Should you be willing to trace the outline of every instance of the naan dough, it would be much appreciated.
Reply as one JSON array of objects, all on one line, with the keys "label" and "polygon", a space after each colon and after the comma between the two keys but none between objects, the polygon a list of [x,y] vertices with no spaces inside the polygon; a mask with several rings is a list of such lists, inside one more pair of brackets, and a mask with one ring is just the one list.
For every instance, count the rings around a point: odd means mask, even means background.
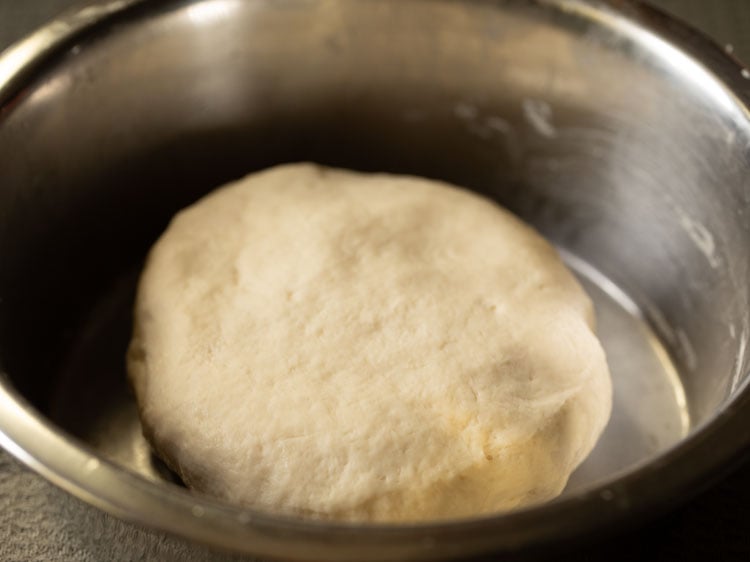
[{"label": "naan dough", "polygon": [[178,214],[152,250],[140,282],[128,365],[146,434],[153,446],[190,487],[237,504],[285,515],[355,521],[410,521],[461,517],[501,511],[552,498],[561,492],[571,472],[590,452],[606,424],[611,410],[611,385],[604,353],[594,333],[592,304],[550,245],[529,227],[487,199],[444,183],[411,177],[363,174],[306,164],[275,167],[220,188]]}]

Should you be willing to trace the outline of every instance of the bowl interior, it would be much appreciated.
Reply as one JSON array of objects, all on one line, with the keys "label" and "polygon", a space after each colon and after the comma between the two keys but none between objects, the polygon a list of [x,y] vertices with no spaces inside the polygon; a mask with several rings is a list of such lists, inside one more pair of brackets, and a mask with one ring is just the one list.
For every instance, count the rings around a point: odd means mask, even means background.
[{"label": "bowl interior", "polygon": [[747,378],[750,212],[750,130],[744,109],[719,81],[690,57],[608,9],[579,2],[329,1],[325,2],[208,0],[200,2],[170,2],[131,10],[70,42],[2,105],[0,117],[0,298],[0,354],[11,383],[40,411],[111,459],[154,480],[170,480],[144,444],[123,370],[135,283],[144,255],[175,212],[222,183],[273,164],[305,160],[369,171],[389,171],[444,179],[488,195],[533,224],[560,248],[597,303],[600,328],[615,380],[615,413],[598,449],[571,480],[569,494],[652,460],[717,415],[742,388]]}]

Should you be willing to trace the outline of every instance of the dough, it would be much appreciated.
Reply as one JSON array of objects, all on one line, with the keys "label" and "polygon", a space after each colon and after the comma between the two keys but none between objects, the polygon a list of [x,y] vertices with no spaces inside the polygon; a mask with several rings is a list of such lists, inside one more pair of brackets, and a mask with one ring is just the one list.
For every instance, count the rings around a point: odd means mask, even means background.
[{"label": "dough", "polygon": [[552,498],[561,492],[571,472],[590,452],[608,420],[611,408],[611,386],[605,355],[593,331],[594,317],[590,300],[547,242],[508,212],[480,196],[443,183],[412,177],[364,174],[297,163],[262,171],[219,189],[178,214],[152,250],[140,280],[128,365],[147,439],[189,487],[237,504],[283,515],[353,521],[411,521],[463,517],[505,510]]}]

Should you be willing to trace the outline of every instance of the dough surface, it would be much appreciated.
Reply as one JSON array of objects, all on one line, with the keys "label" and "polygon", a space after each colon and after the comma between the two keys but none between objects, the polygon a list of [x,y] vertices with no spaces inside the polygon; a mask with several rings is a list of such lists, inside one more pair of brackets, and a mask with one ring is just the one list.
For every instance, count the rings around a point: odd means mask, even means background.
[{"label": "dough surface", "polygon": [[411,177],[365,174],[296,163],[269,169],[220,188],[176,215],[151,252],[141,278],[135,310],[135,327],[127,359],[146,437],[188,486],[237,504],[288,516],[357,521],[412,521],[463,517],[501,511],[552,498],[561,492],[571,472],[593,448],[611,413],[611,385],[604,352],[595,336],[592,303],[550,245],[520,220],[486,199],[448,184]]}]

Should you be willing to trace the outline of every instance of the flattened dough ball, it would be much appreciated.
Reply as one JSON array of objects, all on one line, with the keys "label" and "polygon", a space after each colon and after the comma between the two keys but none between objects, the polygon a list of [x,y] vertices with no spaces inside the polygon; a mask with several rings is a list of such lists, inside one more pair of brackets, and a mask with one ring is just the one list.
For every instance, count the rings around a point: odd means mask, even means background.
[{"label": "flattened dough ball", "polygon": [[265,170],[219,189],[178,214],[152,250],[140,280],[128,364],[146,437],[188,486],[234,503],[284,515],[358,521],[412,521],[461,517],[505,510],[554,497],[561,492],[571,472],[591,452],[611,413],[611,386],[605,355],[594,333],[592,303],[548,243],[514,216],[482,197],[443,183],[413,177],[370,175],[298,163]]}]

